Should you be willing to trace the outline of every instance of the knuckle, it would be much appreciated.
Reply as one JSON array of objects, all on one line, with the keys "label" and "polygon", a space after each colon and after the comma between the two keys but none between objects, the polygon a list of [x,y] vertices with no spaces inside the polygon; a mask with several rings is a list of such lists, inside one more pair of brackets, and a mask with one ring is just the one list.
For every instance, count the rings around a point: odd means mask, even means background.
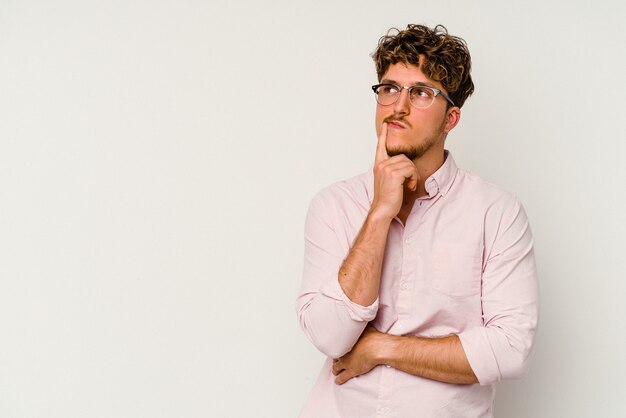
[{"label": "knuckle", "polygon": [[390,167],[382,162],[377,164],[376,164],[374,168],[375,173],[379,174],[383,174],[388,172],[389,168]]}]

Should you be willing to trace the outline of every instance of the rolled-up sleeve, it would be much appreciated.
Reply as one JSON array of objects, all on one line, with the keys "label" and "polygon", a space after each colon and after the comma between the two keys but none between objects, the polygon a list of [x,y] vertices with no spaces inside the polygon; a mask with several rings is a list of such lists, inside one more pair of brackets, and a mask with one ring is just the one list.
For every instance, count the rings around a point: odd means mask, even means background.
[{"label": "rolled-up sleeve", "polygon": [[296,308],[300,324],[306,335],[319,350],[331,358],[338,358],[351,350],[369,321],[375,318],[378,308],[378,298],[371,306],[362,306],[351,301],[344,293],[338,281],[338,272],[350,249],[352,232],[348,230],[348,226],[338,221],[340,211],[336,206],[336,202],[326,196],[327,191],[322,191],[312,200],[306,217],[303,279],[301,288],[296,300]]},{"label": "rolled-up sleeve", "polygon": [[537,275],[533,249],[533,240],[526,213],[517,199],[512,198],[507,203],[499,216],[493,216],[486,221],[492,223],[486,227],[492,231],[493,240],[483,266],[481,305],[484,326],[473,328],[458,334],[469,362],[481,385],[490,384],[504,379],[521,378],[527,373],[533,349],[538,319],[538,290]]}]

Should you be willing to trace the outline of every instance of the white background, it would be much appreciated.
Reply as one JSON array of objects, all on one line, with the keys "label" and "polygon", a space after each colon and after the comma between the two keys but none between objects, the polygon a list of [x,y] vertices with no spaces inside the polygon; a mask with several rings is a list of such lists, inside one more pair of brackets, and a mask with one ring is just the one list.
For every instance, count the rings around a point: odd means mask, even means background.
[{"label": "white background", "polygon": [[323,360],[299,330],[293,305],[302,270],[303,222],[309,200],[322,187],[370,168],[374,152],[374,99],[368,87],[377,81],[370,53],[388,28],[409,23],[442,24],[468,42],[473,58],[476,91],[463,108],[461,123],[447,140],[458,164],[517,194],[525,204],[534,231],[541,286],[541,324],[534,363],[527,379],[499,384],[495,415],[508,418],[623,417],[626,373],[625,184],[625,7],[621,1],[395,1],[121,1],[0,1],[0,417],[295,417],[311,387]]}]

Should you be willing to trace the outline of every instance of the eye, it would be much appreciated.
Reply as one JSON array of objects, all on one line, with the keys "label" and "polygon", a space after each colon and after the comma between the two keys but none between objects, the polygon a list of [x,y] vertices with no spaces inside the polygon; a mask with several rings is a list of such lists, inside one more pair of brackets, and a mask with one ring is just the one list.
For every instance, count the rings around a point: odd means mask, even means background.
[{"label": "eye", "polygon": [[411,92],[412,97],[418,99],[429,99],[433,97],[435,93],[431,90],[427,88],[423,87],[414,87]]},{"label": "eye", "polygon": [[397,94],[399,90],[400,89],[396,86],[389,84],[383,84],[378,87],[377,92],[378,94],[389,95]]}]

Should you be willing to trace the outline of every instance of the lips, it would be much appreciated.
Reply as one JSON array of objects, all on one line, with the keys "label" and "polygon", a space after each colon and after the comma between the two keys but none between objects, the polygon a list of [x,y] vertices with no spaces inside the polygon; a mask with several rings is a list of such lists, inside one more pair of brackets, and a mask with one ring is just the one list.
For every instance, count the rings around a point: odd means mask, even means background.
[{"label": "lips", "polygon": [[404,129],[408,127],[403,123],[399,121],[395,120],[391,121],[388,121],[388,123],[389,127],[397,129]]}]

